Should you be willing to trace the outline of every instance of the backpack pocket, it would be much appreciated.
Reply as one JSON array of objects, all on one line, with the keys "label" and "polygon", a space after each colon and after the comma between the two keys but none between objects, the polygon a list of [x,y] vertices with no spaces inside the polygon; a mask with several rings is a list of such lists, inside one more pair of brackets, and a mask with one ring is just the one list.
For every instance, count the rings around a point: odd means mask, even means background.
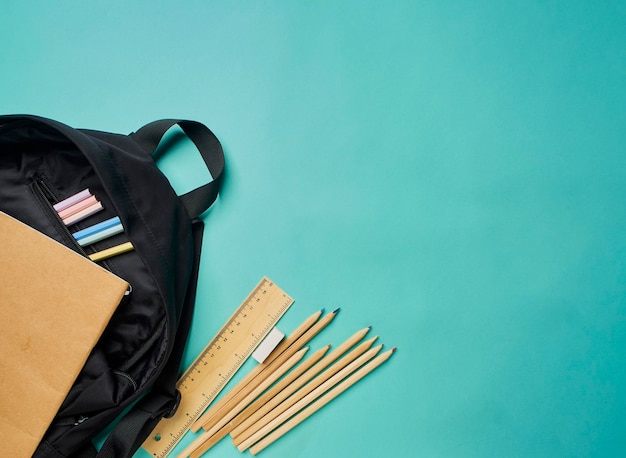
[{"label": "backpack pocket", "polygon": [[[168,337],[166,331],[166,310],[158,288],[138,252],[130,252],[96,263],[129,282],[132,287],[114,314],[102,337],[93,349],[78,378],[65,399],[50,430],[49,442],[75,428],[90,428],[90,423],[102,413],[106,416],[108,410],[116,410],[127,402],[146,385],[165,359]],[[5,150],[0,156],[0,182],[8,185],[0,187],[0,209],[83,256],[90,254],[129,240],[131,234],[123,233],[82,248],[72,234],[101,221],[116,216],[115,208],[88,162],[79,151],[57,151],[43,156],[37,152]],[[67,227],[53,206],[64,198],[88,187],[103,204],[103,210],[77,223]],[[81,173],[70,173],[77,170]]]}]

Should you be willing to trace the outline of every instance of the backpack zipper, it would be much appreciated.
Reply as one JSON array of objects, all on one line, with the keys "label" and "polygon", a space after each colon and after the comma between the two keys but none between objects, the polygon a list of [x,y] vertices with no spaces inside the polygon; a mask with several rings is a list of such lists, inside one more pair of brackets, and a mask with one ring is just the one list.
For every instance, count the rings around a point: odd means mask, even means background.
[{"label": "backpack zipper", "polygon": [[41,192],[48,201],[52,203],[53,202],[58,202],[59,200],[57,196],[55,194],[42,179],[37,179],[36,182],[39,187]]},{"label": "backpack zipper", "polygon": [[40,179],[36,179],[33,183],[32,190],[33,188],[35,194],[47,215],[49,220],[63,239],[65,245],[82,255],[87,256],[86,252],[80,246],[71,234],[56,212],[54,211],[53,204],[57,202],[58,200],[47,185]]},{"label": "backpack zipper", "polygon": [[[74,251],[85,257],[88,257],[87,253],[78,243],[52,206],[60,200],[41,177],[37,177],[32,183],[32,188],[35,195],[49,220],[55,228],[57,232],[63,239],[65,245]],[[111,272],[114,272],[106,261],[100,261],[101,265]]]},{"label": "backpack zipper", "polygon": [[77,426],[89,419],[89,417],[82,415],[78,415],[80,416],[67,417],[59,419],[55,422],[56,425],[61,426]]}]

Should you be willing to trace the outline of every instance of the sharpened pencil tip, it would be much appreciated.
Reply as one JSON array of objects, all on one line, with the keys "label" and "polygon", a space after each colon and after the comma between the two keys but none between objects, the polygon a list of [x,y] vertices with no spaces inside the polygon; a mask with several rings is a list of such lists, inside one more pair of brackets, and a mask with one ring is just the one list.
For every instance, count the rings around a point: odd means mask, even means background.
[{"label": "sharpened pencil tip", "polygon": [[369,325],[368,328],[370,331],[372,329],[372,325]]},{"label": "sharpened pencil tip", "polygon": [[393,354],[397,349],[397,347],[395,347],[391,350],[392,352]]},{"label": "sharpened pencil tip", "polygon": [[322,308],[320,311],[321,314],[324,314],[325,312],[325,308]]},{"label": "sharpened pencil tip", "polygon": [[333,314],[337,314],[341,309],[341,307],[339,307],[332,312]]}]

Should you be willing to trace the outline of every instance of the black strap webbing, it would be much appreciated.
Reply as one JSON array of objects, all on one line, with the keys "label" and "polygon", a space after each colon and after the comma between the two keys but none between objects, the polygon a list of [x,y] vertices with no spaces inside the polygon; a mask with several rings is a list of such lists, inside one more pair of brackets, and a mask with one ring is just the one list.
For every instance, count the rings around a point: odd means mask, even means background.
[{"label": "black strap webbing", "polygon": [[204,161],[213,179],[212,181],[189,192],[180,196],[191,218],[196,218],[210,207],[217,197],[223,176],[224,168],[224,154],[220,142],[210,129],[203,124],[193,121],[169,119],[164,119],[147,124],[129,136],[149,154],[153,155],[166,132],[174,125],[178,125],[195,145]]}]

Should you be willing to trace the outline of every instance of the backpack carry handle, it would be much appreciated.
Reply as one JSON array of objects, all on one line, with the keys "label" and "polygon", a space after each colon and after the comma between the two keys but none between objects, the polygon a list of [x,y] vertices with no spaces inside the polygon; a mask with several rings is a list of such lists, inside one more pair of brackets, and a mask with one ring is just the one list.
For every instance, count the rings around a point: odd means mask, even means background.
[{"label": "backpack carry handle", "polygon": [[152,156],[166,133],[173,125],[178,125],[194,144],[198,150],[214,180],[180,196],[180,198],[192,219],[197,217],[209,208],[216,199],[221,185],[225,163],[223,150],[219,141],[210,129],[203,124],[195,121],[168,119],[163,119],[147,124],[128,136]]}]

